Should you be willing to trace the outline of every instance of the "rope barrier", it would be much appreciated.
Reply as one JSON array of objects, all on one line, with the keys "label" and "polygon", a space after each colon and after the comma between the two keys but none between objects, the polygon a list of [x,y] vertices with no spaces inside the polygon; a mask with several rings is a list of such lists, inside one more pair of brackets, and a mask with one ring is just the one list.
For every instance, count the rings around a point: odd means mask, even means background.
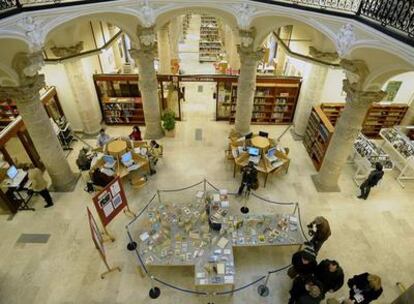
[{"label": "rope barrier", "polygon": [[209,295],[205,292],[203,292],[190,290],[175,286],[171,284],[161,280],[155,277],[153,277],[153,281],[154,280],[164,285],[177,290],[188,293],[192,294],[205,295]]},{"label": "rope barrier", "polygon": [[292,265],[290,264],[288,265],[283,267],[272,271],[269,271],[268,274],[271,274],[279,272],[288,268]]},{"label": "rope barrier", "polygon": [[267,276],[263,276],[258,279],[246,285],[230,291],[221,292],[217,292],[216,295],[224,295],[237,292],[247,288],[251,286],[264,279]]},{"label": "rope barrier", "polygon": [[280,202],[272,201],[268,199],[262,197],[258,195],[253,192],[251,192],[251,195],[266,202],[274,204],[281,205],[292,206],[296,204],[292,202],[293,203]]},{"label": "rope barrier", "polygon": [[211,186],[214,190],[218,191],[219,189],[219,188],[210,183],[207,179],[206,182],[206,183]]},{"label": "rope barrier", "polygon": [[176,189],[171,189],[161,190],[157,190],[160,192],[176,192],[186,190],[192,188],[201,184],[204,183],[204,180],[203,180],[199,182],[190,186],[182,188]]},{"label": "rope barrier", "polygon": [[126,228],[127,228],[138,219],[153,201],[155,199],[156,195],[155,193],[153,196],[143,209],[139,212],[139,214],[135,216],[135,218],[130,221],[126,226]]}]

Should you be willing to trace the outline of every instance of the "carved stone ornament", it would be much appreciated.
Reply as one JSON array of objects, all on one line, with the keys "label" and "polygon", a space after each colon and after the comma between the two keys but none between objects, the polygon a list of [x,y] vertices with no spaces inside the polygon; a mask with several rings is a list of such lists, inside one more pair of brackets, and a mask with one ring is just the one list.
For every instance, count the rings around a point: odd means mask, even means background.
[{"label": "carved stone ornament", "polygon": [[347,102],[351,103],[353,106],[360,107],[368,107],[370,104],[381,101],[388,94],[382,90],[378,91],[362,91],[358,89],[358,85],[356,83],[352,83],[346,78],[343,82],[343,89],[347,94]]},{"label": "carved stone ornament", "polygon": [[247,3],[242,3],[244,4],[235,5],[234,7],[237,19],[238,25],[239,28],[243,30],[248,30],[250,25],[251,19],[254,14],[256,10],[256,8],[252,6]]},{"label": "carved stone ornament", "polygon": [[137,33],[138,38],[140,46],[140,49],[151,51],[156,47],[156,36],[153,27],[148,27],[150,28],[138,26]]},{"label": "carved stone ornament", "polygon": [[61,58],[69,57],[80,53],[83,49],[84,47],[84,43],[82,40],[75,45],[68,47],[57,47],[55,46],[50,48],[52,52],[56,57]]},{"label": "carved stone ornament", "polygon": [[309,48],[309,52],[310,56],[319,60],[327,62],[334,62],[338,60],[339,58],[338,53],[336,52],[322,52],[316,49],[315,47],[311,46]]},{"label": "carved stone ornament", "polygon": [[25,103],[35,101],[39,101],[40,97],[39,93],[40,89],[45,86],[45,80],[44,75],[37,75],[32,78],[32,82],[27,84],[15,87],[4,87],[0,86],[0,98],[10,98],[14,100],[18,103]]},{"label": "carved stone ornament", "polygon": [[241,45],[242,48],[248,48],[252,46],[253,46],[254,39],[255,35],[255,30],[253,29],[251,30],[240,30],[239,33]]},{"label": "carved stone ornament", "polygon": [[337,51],[340,57],[342,58],[348,55],[349,51],[355,42],[356,40],[356,36],[353,29],[353,25],[351,24],[344,24],[346,25],[342,26],[339,32],[336,36],[335,42],[336,44]]},{"label": "carved stone ornament", "polygon": [[362,88],[365,81],[369,73],[369,70],[366,64],[363,60],[354,60],[342,59],[340,62],[341,67],[345,70],[347,77],[352,84],[358,84],[359,87]]},{"label": "carved stone ornament", "polygon": [[150,27],[154,25],[155,23],[155,12],[153,8],[149,5],[149,1],[147,0],[146,0],[142,3],[141,12],[143,19],[143,23],[144,27]]},{"label": "carved stone ornament", "polygon": [[44,62],[42,53],[43,52],[39,51],[34,53],[29,54],[24,52],[20,52],[15,55],[13,59],[12,64],[13,69],[17,72],[21,84],[28,84],[32,83],[40,70]]},{"label": "carved stone ornament", "polygon": [[25,34],[26,38],[30,41],[31,45],[30,47],[31,51],[38,51],[42,49],[43,39],[43,27],[40,21],[36,19],[36,17],[27,16],[19,21],[18,26],[22,28],[25,32]]}]

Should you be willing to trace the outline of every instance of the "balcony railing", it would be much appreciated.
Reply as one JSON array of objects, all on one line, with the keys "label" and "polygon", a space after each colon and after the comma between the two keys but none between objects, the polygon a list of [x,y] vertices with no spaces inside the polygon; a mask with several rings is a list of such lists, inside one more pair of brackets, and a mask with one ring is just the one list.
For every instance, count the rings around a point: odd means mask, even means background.
[{"label": "balcony railing", "polygon": [[[305,10],[309,10],[317,12],[351,18],[362,22],[410,45],[414,46],[414,0],[253,0],[251,1],[261,2],[290,7]],[[74,5],[84,4],[97,2],[112,1],[110,0],[0,0],[0,18],[26,11]]]}]

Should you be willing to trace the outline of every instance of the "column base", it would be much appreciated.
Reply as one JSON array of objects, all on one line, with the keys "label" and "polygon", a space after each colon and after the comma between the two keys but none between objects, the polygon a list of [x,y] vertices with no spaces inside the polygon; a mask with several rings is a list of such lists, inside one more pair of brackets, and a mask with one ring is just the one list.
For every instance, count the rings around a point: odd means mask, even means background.
[{"label": "column base", "polygon": [[71,180],[64,184],[59,185],[55,185],[53,184],[49,187],[49,191],[52,192],[73,192],[75,189],[80,176],[80,173],[73,173],[73,178],[72,176]]},{"label": "column base", "polygon": [[315,187],[318,192],[326,192],[324,193],[331,192],[341,192],[340,187],[337,185],[328,185],[322,184],[319,180],[319,175],[317,174],[311,176],[313,182]]},{"label": "column base", "polygon": [[161,128],[158,130],[147,130],[146,128],[144,135],[144,139],[162,139],[160,138],[164,137],[164,132]]},{"label": "column base", "polygon": [[294,141],[302,141],[304,137],[305,136],[300,135],[296,133],[294,128],[293,128],[289,130],[291,131],[290,132],[292,137]]}]

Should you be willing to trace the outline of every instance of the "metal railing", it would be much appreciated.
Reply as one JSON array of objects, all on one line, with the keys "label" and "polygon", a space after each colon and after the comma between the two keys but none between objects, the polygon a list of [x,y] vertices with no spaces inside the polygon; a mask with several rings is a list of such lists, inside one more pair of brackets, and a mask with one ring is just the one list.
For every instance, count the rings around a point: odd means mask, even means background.
[{"label": "metal railing", "polygon": [[[251,0],[251,1],[271,4],[288,7],[351,18],[364,23],[384,33],[408,44],[414,46],[414,0]],[[115,0],[0,0],[0,18],[26,11],[52,8],[66,6],[109,1],[117,1]]]}]

